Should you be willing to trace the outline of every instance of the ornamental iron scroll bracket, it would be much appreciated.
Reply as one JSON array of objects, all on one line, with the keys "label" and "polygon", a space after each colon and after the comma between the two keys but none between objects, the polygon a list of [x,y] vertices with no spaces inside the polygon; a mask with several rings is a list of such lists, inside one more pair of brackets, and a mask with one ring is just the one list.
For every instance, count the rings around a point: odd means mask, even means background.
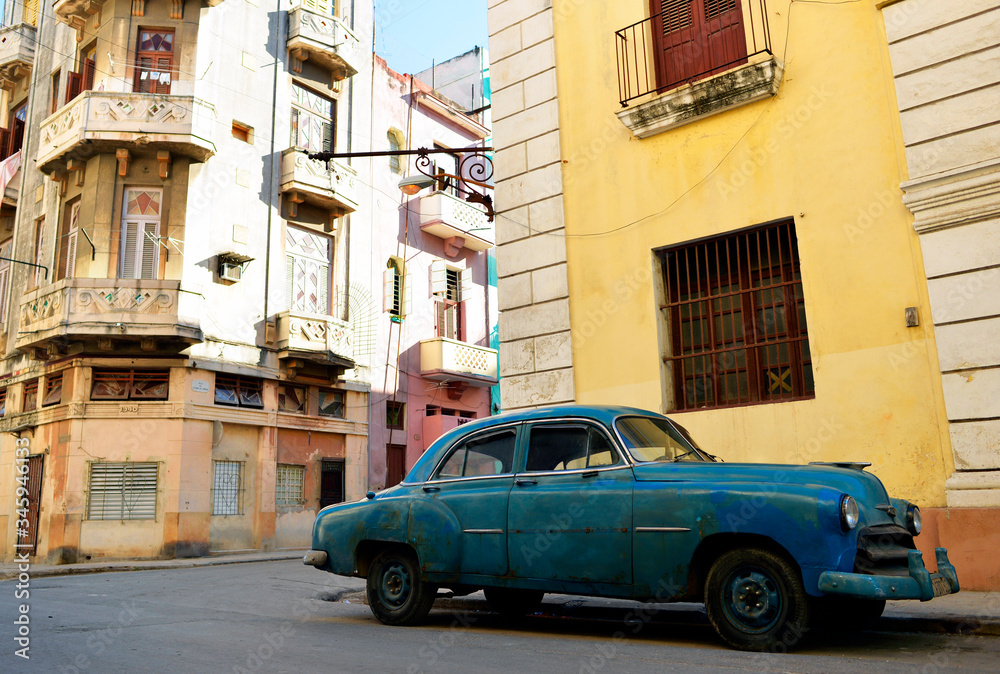
[{"label": "ornamental iron scroll bracket", "polygon": [[[416,156],[415,166],[422,175],[456,189],[468,203],[483,205],[488,222],[493,222],[495,217],[492,196],[485,191],[494,187],[490,182],[494,173],[493,162],[488,153],[492,151],[493,147],[467,147],[465,148],[446,148],[407,150],[342,153],[324,152],[308,153],[309,159],[325,161],[354,158],[392,156]],[[434,154],[462,155],[458,165],[457,175],[435,170],[434,162],[429,157]],[[479,191],[473,187],[483,188]]]}]

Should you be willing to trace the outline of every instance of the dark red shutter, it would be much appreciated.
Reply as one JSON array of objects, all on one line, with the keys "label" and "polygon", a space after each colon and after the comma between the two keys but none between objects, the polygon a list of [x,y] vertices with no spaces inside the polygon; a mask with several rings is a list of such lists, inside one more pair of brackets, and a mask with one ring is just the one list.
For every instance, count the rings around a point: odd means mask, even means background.
[{"label": "dark red shutter", "polygon": [[650,12],[656,17],[652,23],[653,36],[656,47],[656,66],[658,89],[662,91],[737,65],[746,59],[747,53],[740,0],[650,0]]}]

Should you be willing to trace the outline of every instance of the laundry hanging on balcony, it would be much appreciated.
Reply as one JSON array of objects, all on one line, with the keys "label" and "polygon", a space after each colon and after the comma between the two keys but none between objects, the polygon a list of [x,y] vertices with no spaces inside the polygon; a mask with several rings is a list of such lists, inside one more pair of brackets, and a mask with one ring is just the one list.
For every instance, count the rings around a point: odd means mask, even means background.
[{"label": "laundry hanging on balcony", "polygon": [[0,163],[0,198],[5,192],[8,184],[21,167],[21,150],[18,151]]}]

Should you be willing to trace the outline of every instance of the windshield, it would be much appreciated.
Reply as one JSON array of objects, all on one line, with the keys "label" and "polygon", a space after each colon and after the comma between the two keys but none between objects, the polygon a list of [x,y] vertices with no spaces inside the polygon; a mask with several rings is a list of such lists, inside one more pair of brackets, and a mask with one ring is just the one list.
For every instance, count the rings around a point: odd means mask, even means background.
[{"label": "windshield", "polygon": [[639,462],[661,461],[665,462],[684,461],[709,461],[708,456],[702,454],[686,430],[674,425],[665,418],[641,417],[623,417],[616,420],[616,427],[632,457]]}]

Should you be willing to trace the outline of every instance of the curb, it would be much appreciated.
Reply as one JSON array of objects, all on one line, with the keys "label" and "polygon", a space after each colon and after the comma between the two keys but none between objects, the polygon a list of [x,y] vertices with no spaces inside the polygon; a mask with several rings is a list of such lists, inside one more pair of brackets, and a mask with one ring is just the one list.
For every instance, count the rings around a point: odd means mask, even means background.
[{"label": "curb", "polygon": [[[255,557],[244,557],[226,556],[167,560],[143,562],[114,562],[78,565],[58,565],[32,566],[29,572],[32,579],[50,577],[103,573],[195,568],[223,565],[254,563],[300,559],[303,553],[297,551],[283,554]],[[19,573],[15,564],[12,569],[0,569],[0,581],[18,579]]]}]

